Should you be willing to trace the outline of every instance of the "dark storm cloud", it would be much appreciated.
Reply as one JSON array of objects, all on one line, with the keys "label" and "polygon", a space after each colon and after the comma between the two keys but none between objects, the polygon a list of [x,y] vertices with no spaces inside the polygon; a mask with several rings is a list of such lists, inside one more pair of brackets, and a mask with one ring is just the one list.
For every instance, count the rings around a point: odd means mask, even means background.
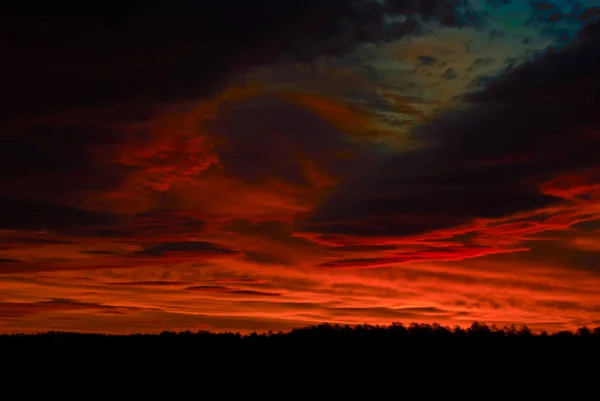
[{"label": "dark storm cloud", "polygon": [[[324,233],[347,233],[371,235],[413,235],[437,229],[457,226],[478,217],[494,218],[548,206],[571,196],[568,178],[583,180],[587,184],[599,184],[591,173],[581,176],[582,169],[599,169],[597,151],[600,147],[600,125],[597,120],[600,88],[600,56],[597,50],[600,40],[599,25],[587,27],[577,44],[560,53],[549,54],[532,63],[516,69],[494,84],[469,99],[472,103],[464,110],[447,113],[417,130],[414,137],[430,144],[427,148],[415,152],[400,154],[367,174],[364,178],[341,188],[337,194],[316,211],[308,227],[314,231]],[[540,185],[559,175],[565,176],[562,188],[549,185],[541,194]]]}]

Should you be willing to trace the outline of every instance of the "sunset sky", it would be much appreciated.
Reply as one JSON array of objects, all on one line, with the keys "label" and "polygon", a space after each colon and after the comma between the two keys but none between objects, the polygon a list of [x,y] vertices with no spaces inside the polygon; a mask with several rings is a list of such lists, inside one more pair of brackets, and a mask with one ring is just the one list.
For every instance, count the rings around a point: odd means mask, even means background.
[{"label": "sunset sky", "polygon": [[2,103],[0,110],[0,332],[71,331],[121,333],[192,330],[233,331],[278,331],[325,322],[348,324],[433,323],[466,326],[474,321],[552,331],[600,325],[600,29],[598,0],[295,0],[222,0],[177,6],[174,1],[107,2],[93,11],[74,1],[33,10],[14,4],[0,16]]}]

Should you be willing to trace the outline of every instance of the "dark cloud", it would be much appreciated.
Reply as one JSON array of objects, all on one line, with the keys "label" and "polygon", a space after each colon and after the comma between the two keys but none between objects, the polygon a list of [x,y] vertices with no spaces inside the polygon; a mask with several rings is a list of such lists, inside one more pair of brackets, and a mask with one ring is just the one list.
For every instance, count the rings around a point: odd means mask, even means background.
[{"label": "dark cloud", "polygon": [[476,23],[479,17],[469,5],[469,0],[389,0],[385,2],[387,6],[386,11],[393,15],[405,15],[410,16],[417,15],[426,21],[435,20],[444,25],[455,26],[459,27],[469,24]]},{"label": "dark cloud", "polygon": [[[12,194],[21,194],[25,196],[32,194],[43,194],[45,199],[64,198],[72,197],[80,191],[99,190],[116,188],[131,168],[105,161],[114,157],[123,133],[101,121],[80,122],[77,115],[70,115],[67,120],[58,118],[49,118],[43,121],[0,127],[0,185],[4,192],[9,188]],[[65,191],[69,193],[68,197],[62,196]]]},{"label": "dark cloud", "polygon": [[64,9],[60,6],[42,7],[34,14],[27,8],[13,6],[4,12],[2,17],[4,59],[2,75],[11,78],[5,81],[3,95],[10,100],[2,111],[9,117],[29,112],[55,110],[76,105],[97,105],[112,101],[167,100],[182,99],[210,93],[225,82],[231,74],[258,63],[264,63],[286,54],[298,60],[309,60],[320,54],[333,54],[352,50],[359,42],[377,41],[411,32],[417,24],[415,17],[384,28],[384,13],[389,12],[420,12],[430,15],[441,5],[414,7],[405,7],[400,3],[390,8],[372,1],[312,0],[295,2],[226,0],[217,2],[171,2],[158,0],[150,2],[132,2],[125,4],[108,1],[100,8],[83,7],[73,1]]},{"label": "dark cloud", "polygon": [[590,311],[596,313],[600,312],[600,305],[587,305],[583,303],[578,302],[564,301],[539,301],[535,303],[541,307],[554,308],[565,310]]},{"label": "dark cloud", "polygon": [[85,210],[49,202],[40,201],[28,199],[20,199],[0,195],[0,228],[5,229],[40,230],[66,230],[80,227],[99,226],[107,224],[113,224],[118,218],[114,215],[106,213]]},{"label": "dark cloud", "polygon": [[18,233],[20,232],[14,232],[8,237],[0,239],[0,243],[3,246],[24,246],[22,247],[45,245],[56,245],[71,244],[74,242],[66,240],[54,238],[50,238],[46,235],[42,233],[26,232]]},{"label": "dark cloud", "polygon": [[266,292],[250,290],[234,290],[229,292],[231,294],[237,295],[258,296],[280,296],[283,294],[272,292]]},{"label": "dark cloud", "polygon": [[442,78],[446,80],[452,80],[457,78],[458,76],[457,72],[453,69],[452,68],[448,68],[442,75]]},{"label": "dark cloud", "polygon": [[176,238],[181,235],[189,236],[190,232],[198,234],[204,231],[205,223],[196,210],[154,210],[147,212],[137,214],[121,221],[117,225],[99,228],[94,231],[95,235],[107,238],[121,238],[145,240],[155,240],[158,238]]},{"label": "dark cloud", "polygon": [[[150,2],[131,1],[126,5],[112,1],[104,2],[100,8],[92,8],[70,1],[61,5],[28,7],[10,5],[1,15],[3,60],[0,73],[3,77],[3,100],[0,112],[0,191],[15,196],[40,199],[73,205],[102,191],[118,189],[131,172],[143,167],[118,163],[122,142],[138,134],[125,131],[122,124],[149,120],[163,104],[209,97],[225,87],[234,77],[254,66],[282,59],[308,62],[321,55],[335,55],[348,52],[363,42],[378,43],[416,32],[418,16],[446,21],[444,16],[459,5],[440,2],[412,4],[403,2],[387,5],[365,0],[311,0],[296,2],[227,0],[216,2],[171,2],[157,0]],[[291,138],[270,154],[241,138],[239,127],[230,134],[232,150],[221,152],[227,167],[253,178],[270,168],[298,182],[306,181],[295,162],[283,169],[273,156],[280,150],[284,159],[296,145],[309,157],[315,155],[330,160],[316,149],[325,142],[337,145],[338,133],[315,116],[305,117],[297,107],[279,104],[262,108],[257,115],[273,117],[282,112],[282,117],[298,122],[285,138]],[[267,129],[265,136],[243,135],[270,147],[278,145],[269,129],[281,129],[274,121],[270,126],[258,125],[256,129]],[[323,166],[328,171],[345,171],[347,163]],[[407,14],[390,24],[387,15]],[[234,113],[232,124],[249,120]],[[302,140],[301,131],[310,134]],[[250,160],[265,160],[255,165]]]},{"label": "dark cloud", "polygon": [[9,263],[25,263],[22,261],[17,259],[7,258],[0,258],[0,264]]},{"label": "dark cloud", "polygon": [[105,250],[82,250],[81,253],[92,255],[118,255],[119,253],[111,251]]},{"label": "dark cloud", "polygon": [[330,250],[344,252],[344,253],[355,252],[365,252],[392,251],[397,249],[399,247],[396,245],[348,245],[342,246],[331,247]]},{"label": "dark cloud", "polygon": [[131,286],[132,287],[136,286],[149,287],[162,287],[187,285],[191,284],[189,282],[177,281],[129,281],[127,282],[109,282],[104,284],[111,286],[123,286],[127,287]]},{"label": "dark cloud", "polygon": [[[222,277],[218,278],[204,280],[212,283],[229,284],[233,283],[236,284],[253,285],[266,283],[265,281],[254,278],[246,277]],[[219,276],[219,274],[216,275]]]},{"label": "dark cloud", "polygon": [[580,15],[580,20],[585,22],[593,20],[597,20],[600,16],[600,7],[596,6],[586,8]]},{"label": "dark cloud", "polygon": [[320,55],[335,55],[351,51],[360,43],[393,40],[417,31],[421,20],[435,20],[445,25],[460,26],[476,20],[466,1],[392,1],[384,3],[366,0],[309,0],[285,2],[274,0],[226,0],[215,2],[176,2],[156,0],[149,2],[122,2],[107,1],[100,7],[87,7],[72,1],[68,5],[38,6],[34,14],[29,7],[13,5],[4,10],[0,22],[3,27],[2,45],[4,62],[0,71],[4,77],[3,94],[6,101],[0,113],[4,117],[20,119],[32,113],[45,113],[72,108],[97,108],[105,104],[127,101],[126,115],[148,102],[193,99],[211,94],[218,90],[235,74],[258,64],[266,63],[285,57],[298,61],[309,61]]},{"label": "dark cloud", "polygon": [[600,231],[600,219],[595,220],[587,221],[575,224],[572,227],[582,231]]},{"label": "dark cloud", "polygon": [[7,318],[20,318],[43,312],[54,312],[80,310],[106,310],[117,309],[111,306],[84,302],[61,298],[44,301],[28,303],[20,302],[0,302],[0,317]]},{"label": "dark cloud", "polygon": [[[518,263],[529,263],[533,265],[539,264],[550,261],[553,265],[565,267],[574,271],[581,270],[600,276],[600,246],[598,250],[588,249],[583,249],[572,246],[568,235],[563,234],[559,241],[533,241],[524,243],[531,252],[520,253],[518,259]],[[495,259],[500,263],[504,262],[507,263],[515,262],[515,257],[508,254],[503,255],[498,255]]]},{"label": "dark cloud", "polygon": [[439,146],[398,156],[384,164],[360,181],[342,186],[336,195],[318,208],[311,220],[317,232],[334,233],[393,235],[410,235],[423,233],[434,229],[453,227],[477,217],[499,217],[512,213],[548,205],[557,199],[539,193],[536,189],[515,180],[514,167],[503,165],[467,165],[468,161],[444,146]]},{"label": "dark cloud", "polygon": [[[582,176],[582,170],[599,168],[596,148],[600,147],[599,125],[597,118],[600,88],[600,57],[596,51],[600,38],[597,25],[588,28],[577,44],[560,53],[553,53],[513,71],[486,89],[470,97],[470,104],[461,110],[444,114],[430,124],[420,127],[414,137],[430,145],[419,151],[401,154],[369,172],[361,179],[340,188],[339,192],[318,208],[309,223],[309,229],[323,233],[374,235],[415,235],[437,229],[459,226],[476,218],[495,218],[544,207],[571,197],[569,181],[590,184],[599,184],[592,173]],[[551,183],[540,189],[548,180],[563,174],[566,188],[555,187]]]},{"label": "dark cloud", "polygon": [[493,58],[489,57],[485,58],[479,58],[475,59],[471,65],[474,68],[478,68],[483,66],[487,66],[494,63],[495,61]]},{"label": "dark cloud", "polygon": [[430,56],[421,56],[417,58],[422,65],[431,65],[436,63],[437,61],[438,60],[434,57]]},{"label": "dark cloud", "polygon": [[293,264],[298,261],[296,258],[283,254],[276,252],[272,252],[250,251],[246,250],[244,253],[248,259],[259,264],[264,265],[289,265]]},{"label": "dark cloud", "polygon": [[[236,104],[223,113],[214,123],[212,128],[221,145],[216,148],[224,168],[236,176],[249,181],[278,178],[294,183],[306,185],[312,184],[306,174],[307,162],[314,163],[325,172],[337,176],[344,174],[351,174],[374,157],[373,151],[366,147],[349,141],[346,135],[338,130],[328,121],[305,108],[279,98],[264,96]],[[343,157],[344,154],[351,154],[351,158]]]},{"label": "dark cloud", "polygon": [[160,257],[164,255],[173,253],[196,254],[203,255],[201,254],[220,255],[233,255],[238,254],[238,251],[227,248],[213,242],[197,241],[190,241],[186,242],[172,242],[153,245],[143,250],[135,253],[140,256],[145,256]]},{"label": "dark cloud", "polygon": [[288,223],[276,220],[268,220],[254,221],[247,219],[233,219],[226,225],[224,229],[229,232],[233,232],[244,235],[258,236],[272,240],[279,240],[284,239],[296,245],[306,244],[307,243],[304,239],[287,236],[290,234],[291,225]]},{"label": "dark cloud", "polygon": [[297,60],[310,60],[321,54],[335,54],[351,50],[360,42],[381,40],[386,34],[382,26],[383,6],[364,1],[316,0],[289,3],[274,0],[201,2],[171,2],[157,0],[150,2],[132,1],[126,5],[108,0],[100,7],[83,7],[77,2],[31,8],[13,5],[5,9],[0,17],[3,32],[0,44],[4,51],[0,74],[4,79],[0,117],[0,191],[11,195],[74,203],[82,197],[98,191],[116,189],[136,166],[126,166],[115,161],[124,138],[131,139],[132,133],[123,131],[123,124],[149,120],[159,106],[184,100],[205,98],[224,88],[233,76],[253,66],[279,59],[286,53]]},{"label": "dark cloud", "polygon": [[48,271],[52,271],[54,269],[51,267],[46,267],[46,266],[38,268],[37,266],[33,266],[27,263],[0,263],[0,275],[5,275],[22,274],[26,272]]}]

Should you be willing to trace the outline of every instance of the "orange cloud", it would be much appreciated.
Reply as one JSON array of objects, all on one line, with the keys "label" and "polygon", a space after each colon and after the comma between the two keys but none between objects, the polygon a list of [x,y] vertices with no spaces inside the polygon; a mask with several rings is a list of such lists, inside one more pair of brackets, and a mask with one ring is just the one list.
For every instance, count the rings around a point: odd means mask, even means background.
[{"label": "orange cloud", "polygon": [[[592,273],[551,265],[522,264],[516,259],[495,261],[489,258],[470,263],[422,263],[375,269],[309,270],[302,268],[255,266],[240,262],[194,267],[190,264],[168,267],[144,267],[102,270],[31,273],[18,280],[7,281],[6,276],[0,280],[6,302],[42,303],[36,312],[18,320],[2,321],[3,330],[42,323],[45,317],[68,317],[76,319],[54,323],[59,327],[89,331],[96,327],[96,321],[113,322],[106,329],[122,332],[137,330],[132,322],[143,316],[147,319],[141,330],[157,332],[167,328],[192,329],[205,325],[216,330],[233,329],[246,332],[257,327],[243,324],[244,319],[268,319],[273,330],[323,322],[388,324],[393,321],[439,322],[450,325],[465,325],[477,320],[500,324],[525,323],[536,329],[558,330],[596,322],[600,301],[596,289],[600,282]],[[99,313],[79,312],[73,308],[49,308],[40,297],[68,296],[95,311],[91,304],[101,304],[120,312],[110,315]],[[137,277],[137,282],[122,281]]]}]

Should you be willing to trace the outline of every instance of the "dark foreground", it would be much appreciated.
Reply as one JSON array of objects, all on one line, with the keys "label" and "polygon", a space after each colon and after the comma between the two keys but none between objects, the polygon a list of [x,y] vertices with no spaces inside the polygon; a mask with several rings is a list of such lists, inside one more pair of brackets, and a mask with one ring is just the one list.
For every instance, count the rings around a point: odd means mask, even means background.
[{"label": "dark foreground", "polygon": [[193,387],[201,382],[203,386],[219,386],[224,392],[241,390],[237,384],[247,381],[268,387],[294,383],[298,390],[331,385],[342,379],[346,386],[387,385],[401,379],[403,385],[422,384],[424,391],[434,390],[441,379],[461,386],[469,386],[474,383],[493,382],[501,386],[535,387],[539,391],[575,383],[580,388],[596,383],[600,378],[600,328],[537,335],[526,329],[497,329],[475,323],[470,329],[450,329],[435,325],[405,325],[395,324],[389,327],[320,325],[284,333],[254,334],[243,336],[231,333],[217,334],[202,331],[197,333],[185,332],[181,333],[165,332],[159,335],[140,335],[118,336],[53,332],[34,335],[0,335],[0,360],[14,372],[41,373],[46,377],[57,375],[69,380],[87,380],[104,376],[104,387],[121,381],[124,388],[139,380],[154,386],[163,386],[170,383],[178,389]]}]

